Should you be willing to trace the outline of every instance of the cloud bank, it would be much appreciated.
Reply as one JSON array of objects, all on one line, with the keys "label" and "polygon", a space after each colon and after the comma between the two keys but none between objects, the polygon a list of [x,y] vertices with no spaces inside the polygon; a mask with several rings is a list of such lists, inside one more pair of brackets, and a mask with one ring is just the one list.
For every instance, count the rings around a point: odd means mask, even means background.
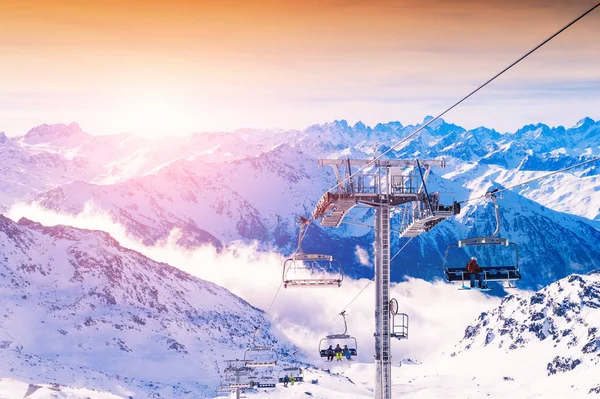
[{"label": "cloud bank", "polygon": [[[285,259],[281,254],[273,252],[258,252],[257,246],[240,243],[235,244],[219,252],[210,245],[191,250],[176,245],[180,231],[173,230],[168,239],[153,246],[146,246],[128,235],[126,229],[90,204],[86,204],[83,212],[75,216],[52,212],[33,204],[16,204],[10,210],[7,216],[14,220],[24,216],[48,226],[62,224],[82,228],[106,231],[124,246],[137,251],[155,260],[167,263],[195,276],[213,282],[226,288],[255,306],[269,312],[272,323],[292,342],[304,351],[308,361],[318,364],[323,364],[317,353],[319,342],[325,335],[343,333],[343,320],[336,316],[347,307],[348,332],[358,340],[358,361],[372,362],[374,351],[374,318],[375,286],[366,279],[355,280],[346,277],[341,288],[283,288],[281,284],[283,263]],[[399,311],[410,315],[409,340],[393,342],[393,364],[404,358],[411,358],[423,361],[451,349],[463,336],[465,327],[483,311],[490,309],[499,303],[499,298],[489,297],[478,292],[459,291],[456,286],[439,281],[431,282],[411,278],[404,282],[392,285],[391,294],[399,301]]]}]

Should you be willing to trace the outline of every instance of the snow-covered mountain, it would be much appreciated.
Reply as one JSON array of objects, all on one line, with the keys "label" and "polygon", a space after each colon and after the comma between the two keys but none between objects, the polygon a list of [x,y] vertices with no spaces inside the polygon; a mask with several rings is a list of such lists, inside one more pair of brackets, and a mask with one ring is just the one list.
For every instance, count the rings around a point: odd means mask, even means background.
[{"label": "snow-covered mountain", "polygon": [[[60,385],[109,392],[119,397],[194,398],[212,395],[220,380],[225,359],[242,357],[265,314],[223,288],[191,276],[166,264],[155,262],[134,251],[122,247],[106,233],[63,226],[49,227],[24,219],[16,223],[0,215],[0,311],[3,316],[0,326],[1,375],[23,383]],[[281,337],[267,321],[257,337],[256,345],[273,345],[281,353],[288,353],[295,350],[293,346],[280,341]]]},{"label": "snow-covered mountain", "polygon": [[[296,215],[309,215],[317,199],[336,182],[331,171],[317,167],[317,158],[370,158],[415,130],[418,126],[404,126],[398,122],[379,124],[373,128],[360,123],[351,126],[344,120],[309,127],[303,131],[271,131],[243,130],[227,133],[202,133],[180,140],[144,140],[128,136],[98,136],[81,143],[79,147],[67,146],[54,154],[73,160],[83,158],[94,164],[85,170],[97,171],[82,178],[71,177],[69,182],[45,182],[54,187],[36,196],[35,202],[50,210],[77,215],[89,204],[107,214],[145,244],[153,244],[168,237],[173,228],[182,230],[180,245],[191,247],[208,242],[220,247],[236,240],[259,241],[261,248],[275,248],[286,253],[292,252],[296,243]],[[585,118],[572,128],[552,128],[542,124],[528,125],[514,133],[502,133],[482,127],[470,131],[440,119],[390,153],[395,158],[446,158],[449,167],[433,171],[429,189],[454,192],[458,201],[478,196],[494,185],[508,187],[600,154],[600,122]],[[522,287],[537,288],[575,271],[580,272],[598,267],[595,254],[600,250],[594,229],[581,224],[597,227],[600,219],[600,181],[594,165],[590,165],[519,187],[501,203],[503,219],[502,234],[521,245],[524,276]],[[466,207],[463,216],[442,223],[431,232],[414,240],[405,250],[417,256],[418,262],[396,270],[394,278],[398,280],[405,274],[430,279],[441,276],[442,255],[446,246],[465,236],[490,233],[493,229],[489,205],[479,204]],[[305,242],[306,249],[318,251],[327,249],[343,261],[349,274],[356,277],[366,277],[367,270],[359,265],[354,251],[357,245],[371,251],[372,234],[368,229],[345,225],[338,229],[321,230],[316,224],[310,231]],[[20,150],[60,148],[60,138],[53,147],[46,143],[26,144],[23,138],[9,143]],[[368,212],[355,216],[359,221],[369,221]],[[29,197],[15,194],[5,204]],[[13,178],[6,178],[8,184],[15,184]]]},{"label": "snow-covered mountain", "polygon": [[478,356],[485,358],[489,369],[500,366],[508,377],[522,385],[532,384],[539,388],[560,386],[562,391],[570,390],[572,394],[600,393],[598,374],[600,367],[600,274],[592,272],[588,275],[571,275],[554,283],[535,293],[506,296],[497,308],[481,314],[474,323],[466,328],[464,337],[450,356],[466,362]]}]

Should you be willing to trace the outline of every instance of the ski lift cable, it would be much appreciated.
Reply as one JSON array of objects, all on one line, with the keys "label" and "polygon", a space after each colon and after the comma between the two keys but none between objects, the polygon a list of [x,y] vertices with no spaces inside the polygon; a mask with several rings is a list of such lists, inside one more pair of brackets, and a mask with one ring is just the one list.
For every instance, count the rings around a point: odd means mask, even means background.
[{"label": "ski lift cable", "polygon": [[[369,225],[365,223],[354,221],[349,221],[343,220],[340,222],[344,224],[355,225],[361,227],[367,227],[365,228],[375,229],[375,227],[371,225]],[[402,232],[398,230],[390,229],[390,232],[401,234]]]},{"label": "ski lift cable", "polygon": [[253,346],[256,339],[257,332],[258,333],[262,328],[266,320],[267,316],[270,312],[274,304],[277,297],[280,292],[283,285],[283,282],[281,282],[272,300],[268,309],[264,314],[260,325],[256,329],[253,336],[252,341]]},{"label": "ski lift cable", "polygon": [[[375,278],[374,278],[369,281],[357,295],[343,308],[341,312],[336,315],[325,327],[325,328],[332,324],[341,314],[345,312],[356,299],[373,283]],[[390,263],[401,253],[412,240],[415,237],[411,237],[396,253],[390,260]]]},{"label": "ski lift cable", "polygon": [[417,134],[450,111],[462,103],[502,75],[549,42],[600,6],[600,2],[599,2],[575,19],[553,34],[541,43],[525,54],[481,85],[458,101],[410,134],[393,145],[388,149],[379,155],[375,157],[365,165],[341,180],[327,191],[328,194],[344,183],[363,171],[372,166],[380,159]]},{"label": "ski lift cable", "polygon": [[412,241],[415,236],[413,236],[398,250],[394,256],[390,258],[390,263],[395,259],[408,244]]},{"label": "ski lift cable", "polygon": [[375,277],[374,278],[370,280],[356,296],[343,308],[342,312],[338,313],[330,322],[325,325],[325,329],[326,328],[334,322],[341,314],[341,313],[346,311],[349,306],[361,295],[374,281]]},{"label": "ski lift cable", "polygon": [[[529,184],[536,181],[541,180],[556,174],[581,166],[591,163],[596,162],[600,160],[600,156],[599,156],[592,159],[555,171],[549,173],[527,181],[508,187],[495,191],[495,194],[510,190],[525,185]],[[461,201],[460,204],[469,202],[484,198],[487,196],[485,195],[476,197]]]}]

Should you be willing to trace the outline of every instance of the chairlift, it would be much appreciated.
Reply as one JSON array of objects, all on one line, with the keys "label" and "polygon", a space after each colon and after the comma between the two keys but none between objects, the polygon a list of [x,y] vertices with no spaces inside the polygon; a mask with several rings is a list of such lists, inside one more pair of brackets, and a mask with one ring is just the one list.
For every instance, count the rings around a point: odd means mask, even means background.
[{"label": "chairlift", "polygon": [[343,279],[343,272],[341,262],[330,255],[318,254],[307,254],[302,251],[301,244],[311,220],[300,217],[301,223],[298,241],[298,247],[295,253],[284,262],[282,281],[285,289],[289,286],[304,287],[328,287],[335,286],[340,287]]},{"label": "chairlift", "polygon": [[254,386],[257,388],[275,388],[278,380],[275,376],[274,372],[271,372],[267,373],[263,373],[262,375],[254,377]]},{"label": "chairlift", "polygon": [[[514,282],[522,279],[519,267],[518,245],[505,238],[497,237],[500,229],[500,219],[499,208],[496,196],[497,189],[485,194],[493,201],[496,219],[496,229],[490,237],[476,237],[459,240],[457,244],[450,245],[446,250],[442,266],[445,278],[449,282],[462,282],[461,290],[467,290],[472,288],[466,283],[470,283],[470,274],[465,265],[469,258],[473,257],[482,261],[481,267],[485,286],[490,282],[499,282],[506,283],[505,288],[514,288]],[[450,252],[457,248],[463,249],[462,256],[455,256],[449,257]],[[490,289],[480,287],[476,289],[485,291]],[[462,266],[453,266],[458,264]]]},{"label": "chairlift", "polygon": [[265,367],[277,365],[277,354],[275,350],[271,347],[267,347],[253,346],[245,351],[243,360],[244,366],[252,368],[257,367]]},{"label": "chairlift", "polygon": [[342,349],[347,345],[351,357],[357,356],[357,339],[347,334],[347,329],[346,312],[344,311],[339,314],[343,317],[345,329],[342,334],[337,334],[329,335],[324,338],[320,340],[319,347],[319,353],[321,358],[328,356],[328,347],[336,348],[334,347],[339,344]]},{"label": "chairlift", "polygon": [[295,382],[302,382],[304,381],[303,376],[303,372],[302,368],[298,367],[285,367],[281,369],[279,373],[278,378],[279,383],[284,383],[285,376],[287,376],[291,378],[293,375]]},{"label": "chairlift", "polygon": [[250,382],[247,383],[232,383],[225,386],[225,388],[233,390],[238,389],[243,389],[250,388],[254,385]]},{"label": "chairlift", "polygon": [[226,385],[222,385],[217,388],[216,392],[219,396],[224,395],[228,395],[234,390]]}]

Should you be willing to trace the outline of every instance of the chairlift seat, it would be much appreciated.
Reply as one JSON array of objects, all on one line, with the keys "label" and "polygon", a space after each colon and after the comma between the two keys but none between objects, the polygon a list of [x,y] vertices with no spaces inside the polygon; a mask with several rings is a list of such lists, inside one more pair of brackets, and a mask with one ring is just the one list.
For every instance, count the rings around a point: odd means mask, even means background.
[{"label": "chairlift seat", "polygon": [[[491,282],[498,281],[517,280],[521,280],[521,274],[516,266],[493,266],[489,267],[481,267],[483,273],[486,281]],[[470,274],[466,268],[446,268],[445,275],[448,282],[461,282],[470,280]]]},{"label": "chairlift seat", "polygon": [[239,388],[241,389],[246,388],[251,388],[252,386],[252,384],[248,383],[230,383],[232,384],[228,384],[222,388],[225,390],[230,389],[232,389],[231,390]]},{"label": "chairlift seat", "polygon": [[284,262],[283,271],[283,282],[284,288],[291,287],[331,287],[335,286],[340,287],[343,279],[343,272],[341,263],[331,255],[319,254],[309,254],[301,252],[297,252]]},{"label": "chairlift seat", "polygon": [[275,388],[276,386],[276,384],[274,383],[264,383],[258,382],[257,384],[256,382],[256,387],[259,388]]},{"label": "chairlift seat", "polygon": [[291,280],[284,280],[284,287],[291,286],[301,286],[322,287],[326,287],[334,285],[341,286],[342,279],[293,279],[295,280],[289,279]]},{"label": "chairlift seat", "polygon": [[472,238],[463,239],[458,241],[458,247],[469,246],[476,246],[497,245],[502,245],[507,246],[510,244],[509,240],[505,238],[495,237],[474,237]]},{"label": "chairlift seat", "polygon": [[[303,377],[301,376],[294,376],[295,382],[304,382]],[[284,383],[284,378],[286,377],[279,377],[279,383]]]},{"label": "chairlift seat", "polygon": [[331,255],[319,254],[295,253],[290,259],[294,260],[303,261],[315,261],[319,260],[328,261],[330,262],[333,261],[333,257]]},{"label": "chairlift seat", "polygon": [[[357,349],[353,348],[348,348],[351,356],[357,356]],[[327,357],[327,349],[323,350],[320,350],[320,357]]]},{"label": "chairlift seat", "polygon": [[266,367],[273,366],[277,365],[277,353],[273,348],[269,347],[252,347],[244,352],[244,365],[247,367]]}]

